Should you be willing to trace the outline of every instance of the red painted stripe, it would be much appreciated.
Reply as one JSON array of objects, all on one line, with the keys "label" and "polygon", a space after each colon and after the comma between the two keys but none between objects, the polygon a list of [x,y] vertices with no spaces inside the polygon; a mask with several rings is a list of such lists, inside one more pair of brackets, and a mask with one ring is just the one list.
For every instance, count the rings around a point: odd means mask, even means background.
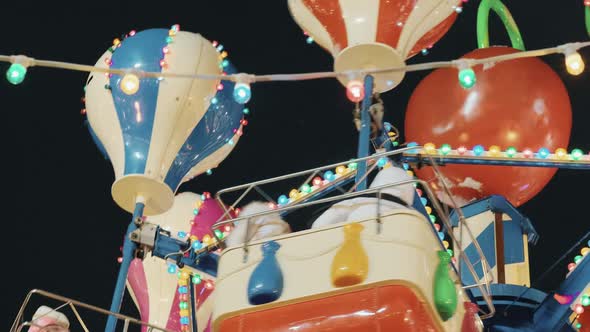
[{"label": "red painted stripe", "polygon": [[[411,13],[417,1],[418,0],[380,0],[377,27],[376,41],[382,43],[386,44],[394,48],[396,48],[403,29],[407,20]],[[401,26],[397,24],[401,22]]]},{"label": "red painted stripe", "polygon": [[338,0],[302,0],[302,2],[322,24],[330,36],[334,45],[334,49],[341,50],[347,47],[348,43],[346,26],[342,15],[342,11]]},{"label": "red painted stripe", "polygon": [[435,43],[439,41],[448,31],[451,27],[455,21],[457,17],[457,13],[452,13],[452,14],[424,35],[421,38],[412,48],[411,52],[409,53],[408,58],[418,53],[423,49],[432,47]]}]

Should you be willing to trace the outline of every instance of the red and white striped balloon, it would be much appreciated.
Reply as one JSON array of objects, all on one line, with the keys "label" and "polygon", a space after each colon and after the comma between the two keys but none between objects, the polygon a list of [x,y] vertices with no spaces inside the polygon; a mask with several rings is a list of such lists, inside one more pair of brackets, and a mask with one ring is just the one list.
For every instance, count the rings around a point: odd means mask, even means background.
[{"label": "red and white striped balloon", "polygon": [[[450,28],[456,19],[456,11],[462,0],[289,0],[288,4],[292,15],[297,23],[321,46],[333,54],[335,59],[334,70],[338,72],[368,69],[380,69],[403,66],[406,59],[437,42]],[[400,83],[406,73],[404,71],[389,73],[375,74],[376,89],[380,92],[391,90]],[[350,79],[360,79],[360,77],[338,77],[345,86]]]}]

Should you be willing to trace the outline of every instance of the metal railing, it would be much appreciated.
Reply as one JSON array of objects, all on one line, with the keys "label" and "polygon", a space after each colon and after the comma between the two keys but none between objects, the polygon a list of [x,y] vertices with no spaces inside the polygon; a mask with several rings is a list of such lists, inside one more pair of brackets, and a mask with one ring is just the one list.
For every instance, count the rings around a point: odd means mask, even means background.
[{"label": "metal railing", "polygon": [[123,328],[122,332],[127,332],[130,324],[133,324],[147,327],[148,332],[154,331],[171,332],[175,332],[175,331],[160,327],[128,316],[113,312],[88,304],[55,294],[42,290],[34,289],[28,293],[16,317],[10,330],[10,332],[19,332],[23,330],[23,328],[33,326],[38,327],[42,331],[47,330],[50,326],[43,327],[38,325],[33,321],[24,321],[23,316],[25,310],[33,295],[39,295],[43,297],[63,302],[63,304],[52,310],[56,311],[61,308],[69,306],[85,332],[90,331],[82,319],[76,307],[82,308],[105,315],[111,315],[124,322]]},{"label": "metal railing", "polygon": [[[351,160],[341,163],[332,164],[294,173],[223,189],[217,193],[216,198],[226,211],[211,228],[213,234],[213,230],[227,224],[247,222],[247,228],[250,220],[257,217],[284,212],[320,204],[332,202],[368,194],[376,194],[379,198],[382,191],[388,188],[416,183],[422,186],[454,244],[455,251],[459,257],[459,265],[454,267],[457,272],[459,280],[461,280],[461,261],[463,261],[476,284],[472,285],[462,285],[464,289],[478,288],[488,308],[487,312],[480,309],[482,320],[491,317],[496,313],[490,294],[490,282],[493,278],[492,272],[480,246],[473,234],[465,222],[465,218],[460,208],[456,208],[459,221],[459,239],[455,236],[451,222],[427,182],[419,179],[402,181],[356,192],[350,192],[356,188],[354,185],[349,191],[336,196],[314,200],[308,200],[318,195],[323,190],[331,190],[335,186],[340,185],[344,178],[350,179],[355,176],[355,171],[350,172],[344,176],[320,188],[315,192],[290,202],[275,209],[246,216],[231,219],[231,212],[244,199],[247,194],[253,190],[261,192],[260,186],[262,185],[308,175],[305,184],[322,171],[350,163],[354,163],[367,160],[373,167],[364,175],[366,176],[374,169],[379,158],[400,154],[409,150],[421,149],[420,145],[392,151],[380,153],[370,156]],[[476,250],[483,269],[483,284],[479,278],[472,263],[463,251],[462,241],[464,228]],[[452,196],[434,160],[430,159],[434,171],[450,201],[456,206]],[[225,194],[237,192],[244,191],[229,207],[224,202],[221,196]],[[380,199],[377,199],[377,233],[380,233],[381,223]],[[436,230],[428,218],[423,218],[430,226],[437,241],[442,244]],[[248,239],[244,239],[244,257],[246,260],[248,253]],[[223,244],[224,240],[216,236],[218,243]],[[268,197],[268,195],[260,193],[264,197]]]}]

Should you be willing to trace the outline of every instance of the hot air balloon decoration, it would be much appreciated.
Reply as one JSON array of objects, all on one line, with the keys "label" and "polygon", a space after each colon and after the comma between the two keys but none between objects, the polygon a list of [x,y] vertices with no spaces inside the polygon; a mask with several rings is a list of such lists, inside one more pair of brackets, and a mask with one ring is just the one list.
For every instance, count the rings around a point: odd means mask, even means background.
[{"label": "hot air balloon decoration", "polygon": [[[177,24],[170,29],[151,29],[131,34],[123,40],[115,39],[112,46],[98,60],[96,67],[123,70],[122,74],[92,72],[87,80],[85,101],[88,120],[98,142],[102,144],[114,168],[115,180],[111,190],[113,198],[120,207],[135,214],[127,230],[127,235],[137,228],[136,219],[144,215],[148,216],[161,214],[172,207],[175,192],[181,183],[216,166],[232,151],[240,136],[244,106],[233,99],[233,82],[225,82],[221,86],[217,80],[199,79],[189,75],[167,78],[166,74],[220,75],[224,72],[230,74],[236,71],[210,42],[198,34],[180,31]],[[126,237],[123,249],[123,259],[110,311],[118,312],[128,270],[136,245]],[[111,315],[106,331],[114,331],[117,321]]]},{"label": "hot air balloon decoration", "polygon": [[[456,13],[462,0],[367,0],[363,1],[349,0],[288,0],[291,14],[300,27],[321,46],[334,56],[334,70],[338,72],[384,69],[404,66],[406,59],[431,46],[436,42],[450,29],[456,18]],[[402,80],[405,74],[404,70],[374,74],[376,91],[381,92],[388,91],[396,87]],[[344,75],[337,77],[345,87],[349,81],[363,78]]]}]

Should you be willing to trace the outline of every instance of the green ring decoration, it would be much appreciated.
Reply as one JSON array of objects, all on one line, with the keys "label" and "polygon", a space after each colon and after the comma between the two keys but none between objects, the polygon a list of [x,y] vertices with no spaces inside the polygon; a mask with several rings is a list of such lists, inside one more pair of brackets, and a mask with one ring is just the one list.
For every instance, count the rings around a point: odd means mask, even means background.
[{"label": "green ring decoration", "polygon": [[[489,18],[490,10],[493,10],[500,18],[503,23],[510,38],[513,48],[523,51],[525,50],[523,39],[516,23],[507,7],[499,0],[482,0],[478,9],[477,20],[477,28],[478,48],[486,48],[490,46],[489,41]],[[587,6],[586,17],[586,23],[589,28],[589,35],[590,33],[590,16],[589,9]]]}]

